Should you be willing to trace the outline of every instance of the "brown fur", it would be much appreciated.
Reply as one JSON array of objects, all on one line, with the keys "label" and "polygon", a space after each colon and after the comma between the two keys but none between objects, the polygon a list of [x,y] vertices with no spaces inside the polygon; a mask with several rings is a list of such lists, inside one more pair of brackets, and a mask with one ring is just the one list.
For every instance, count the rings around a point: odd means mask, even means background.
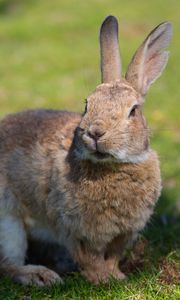
[{"label": "brown fur", "polygon": [[66,246],[85,277],[95,284],[108,281],[111,276],[121,280],[125,277],[119,269],[119,261],[123,254],[124,249],[134,240],[138,232],[143,229],[153,212],[154,206],[160,194],[161,186],[159,163],[156,153],[149,146],[148,129],[142,113],[143,93],[136,89],[126,80],[119,80],[101,84],[87,99],[87,107],[82,117],[78,114],[66,112],[45,110],[33,110],[7,116],[0,124],[0,253],[2,260],[0,271],[9,275],[15,280],[24,284],[48,285],[60,280],[57,274],[41,266],[24,265],[28,237],[61,243]]}]

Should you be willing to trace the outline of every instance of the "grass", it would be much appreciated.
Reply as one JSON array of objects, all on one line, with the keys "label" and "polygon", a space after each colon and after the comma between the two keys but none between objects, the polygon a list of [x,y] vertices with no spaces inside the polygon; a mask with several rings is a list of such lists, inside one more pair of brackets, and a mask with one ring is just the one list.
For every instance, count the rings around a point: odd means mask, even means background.
[{"label": "grass", "polygon": [[162,195],[151,222],[143,234],[149,242],[145,249],[143,264],[138,267],[135,263],[134,272],[130,272],[128,282],[112,282],[106,286],[93,287],[77,274],[65,276],[65,286],[55,286],[49,289],[24,288],[13,284],[7,279],[2,278],[0,282],[0,299],[4,300],[17,299],[84,299],[122,299],[175,299],[180,299],[180,287],[177,272],[180,261],[180,240],[179,236],[180,228],[180,130],[179,106],[180,90],[179,84],[180,70],[178,65],[180,60],[180,49],[179,34],[180,30],[179,15],[180,5],[179,0],[153,0],[149,1],[135,0],[118,1],[118,0],[105,1],[96,0],[86,1],[80,0],[62,1],[26,0],[0,0],[0,96],[1,116],[13,112],[28,108],[47,107],[79,111],[83,110],[84,99],[95,87],[100,81],[99,60],[98,29],[104,17],[109,14],[115,14],[120,20],[120,40],[124,71],[134,51],[153,27],[164,20],[169,20],[173,23],[174,35],[170,49],[171,53],[169,63],[163,75],[151,89],[145,107],[145,114],[152,129],[152,146],[158,151],[161,161],[161,165],[164,187]]}]

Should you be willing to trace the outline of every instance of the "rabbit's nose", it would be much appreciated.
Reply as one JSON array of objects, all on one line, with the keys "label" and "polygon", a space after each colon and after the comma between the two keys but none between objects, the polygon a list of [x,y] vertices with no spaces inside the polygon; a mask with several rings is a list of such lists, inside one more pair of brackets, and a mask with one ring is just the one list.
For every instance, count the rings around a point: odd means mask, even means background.
[{"label": "rabbit's nose", "polygon": [[105,134],[105,131],[104,131],[100,129],[94,128],[90,128],[87,133],[89,137],[90,137],[96,141]]}]

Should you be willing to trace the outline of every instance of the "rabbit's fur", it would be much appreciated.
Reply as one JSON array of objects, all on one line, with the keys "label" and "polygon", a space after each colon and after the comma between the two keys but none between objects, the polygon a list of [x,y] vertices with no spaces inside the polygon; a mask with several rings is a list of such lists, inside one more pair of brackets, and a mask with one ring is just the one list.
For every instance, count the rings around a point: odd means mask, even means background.
[{"label": "rabbit's fur", "polygon": [[125,79],[121,79],[120,62],[118,46],[118,27],[116,17],[108,16],[102,25],[100,33],[102,82],[88,98],[84,115],[60,111],[42,110],[31,110],[8,116],[0,122],[0,267],[1,273],[6,274],[22,284],[48,285],[61,280],[59,275],[47,268],[35,265],[24,265],[28,237],[43,240],[49,242],[57,242],[65,245],[84,276],[93,283],[105,282],[112,276],[121,280],[126,276],[119,270],[119,261],[125,248],[134,240],[138,232],[143,229],[151,215],[155,204],[160,194],[161,182],[159,163],[156,153],[149,146],[148,129],[141,110],[145,95],[150,85],[161,73],[166,64],[168,55],[164,49],[168,46],[171,36],[171,25],[167,22],[161,24],[153,30],[137,51],[128,68]]}]

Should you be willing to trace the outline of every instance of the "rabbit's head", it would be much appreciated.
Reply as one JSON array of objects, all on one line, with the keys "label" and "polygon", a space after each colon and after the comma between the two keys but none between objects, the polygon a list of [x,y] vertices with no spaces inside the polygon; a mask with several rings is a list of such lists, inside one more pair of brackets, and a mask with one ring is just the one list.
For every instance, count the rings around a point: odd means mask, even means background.
[{"label": "rabbit's head", "polygon": [[149,145],[148,131],[145,120],[142,113],[142,107],[145,96],[150,86],[161,74],[168,60],[168,53],[165,49],[171,40],[172,30],[171,24],[167,22],[162,23],[153,30],[138,49],[132,59],[129,65],[124,79],[121,78],[121,66],[118,42],[118,23],[115,17],[110,16],[105,19],[101,27],[100,34],[101,62],[102,82],[91,95],[87,98],[85,111],[80,124],[75,135],[76,151],[79,158],[91,160],[94,162],[105,162],[109,161],[129,162],[136,163],[142,161],[148,157]]}]

